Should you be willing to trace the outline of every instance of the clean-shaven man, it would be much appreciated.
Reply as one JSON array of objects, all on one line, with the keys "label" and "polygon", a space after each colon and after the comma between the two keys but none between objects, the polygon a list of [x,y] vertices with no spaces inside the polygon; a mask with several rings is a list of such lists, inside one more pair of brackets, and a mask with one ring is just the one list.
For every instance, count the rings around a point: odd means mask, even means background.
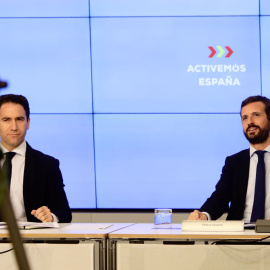
[{"label": "clean-shaven man", "polygon": [[25,140],[26,133],[30,126],[30,110],[28,101],[24,96],[8,94],[0,96],[0,132],[1,142],[0,146],[4,155],[1,165],[3,164],[9,152],[13,152],[11,161],[12,167],[10,187],[10,198],[13,206],[16,219],[21,221],[44,222],[71,222],[72,217],[71,212],[66,195],[64,190],[64,186],[58,160],[31,148]]}]

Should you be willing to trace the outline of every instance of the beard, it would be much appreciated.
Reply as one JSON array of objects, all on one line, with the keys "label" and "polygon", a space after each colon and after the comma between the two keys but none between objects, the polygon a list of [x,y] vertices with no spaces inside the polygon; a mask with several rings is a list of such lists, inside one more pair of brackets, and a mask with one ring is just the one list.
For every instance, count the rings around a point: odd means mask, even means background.
[{"label": "beard", "polygon": [[[259,144],[263,143],[268,139],[269,135],[269,129],[268,127],[262,128],[256,125],[252,125],[254,124],[251,125],[250,124],[244,133],[244,134],[246,138],[251,144],[256,145],[254,144]],[[248,135],[248,129],[252,127],[255,127],[259,129],[259,132],[255,135]]]}]

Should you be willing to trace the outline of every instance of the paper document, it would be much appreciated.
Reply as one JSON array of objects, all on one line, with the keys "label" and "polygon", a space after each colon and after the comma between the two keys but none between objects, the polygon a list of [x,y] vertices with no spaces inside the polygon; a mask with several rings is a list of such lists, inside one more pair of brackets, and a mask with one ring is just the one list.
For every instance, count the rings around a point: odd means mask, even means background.
[{"label": "paper document", "polygon": [[19,229],[29,229],[46,228],[59,228],[59,224],[56,222],[43,223],[35,222],[27,222],[19,221],[17,222]]},{"label": "paper document", "polygon": [[244,228],[247,229],[255,229],[255,227],[256,223],[254,221],[253,223],[251,222],[249,223],[244,223]]},{"label": "paper document", "polygon": [[106,229],[114,225],[112,224],[108,224],[104,223],[106,224],[98,223],[96,224],[91,224],[90,226],[91,228],[89,229]]},{"label": "paper document", "polygon": [[[56,222],[44,223],[34,222],[30,222],[18,221],[17,224],[19,229],[31,229],[54,228],[59,228],[59,224]],[[0,222],[0,229],[7,229],[7,224],[4,222]]]}]

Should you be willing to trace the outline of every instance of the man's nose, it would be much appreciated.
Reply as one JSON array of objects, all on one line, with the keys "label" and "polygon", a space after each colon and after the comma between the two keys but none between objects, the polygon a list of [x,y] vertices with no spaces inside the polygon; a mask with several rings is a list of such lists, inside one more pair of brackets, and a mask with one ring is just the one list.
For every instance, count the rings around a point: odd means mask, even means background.
[{"label": "man's nose", "polygon": [[16,121],[12,121],[11,126],[12,131],[13,130],[17,130],[17,126],[18,128],[17,123]]},{"label": "man's nose", "polygon": [[252,116],[248,118],[248,124],[254,124],[254,118]]}]

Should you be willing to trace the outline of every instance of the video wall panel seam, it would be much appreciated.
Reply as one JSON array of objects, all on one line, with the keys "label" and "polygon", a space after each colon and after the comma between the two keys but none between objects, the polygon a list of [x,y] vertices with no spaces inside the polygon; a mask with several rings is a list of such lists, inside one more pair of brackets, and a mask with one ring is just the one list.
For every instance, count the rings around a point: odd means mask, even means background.
[{"label": "video wall panel seam", "polygon": [[[90,7],[90,0],[88,1],[89,5],[89,30],[90,46],[89,51],[90,49],[90,56],[91,74],[91,85],[92,103],[92,125],[93,143],[93,157],[94,166],[95,190],[95,194],[97,194],[97,186],[96,167],[96,161],[95,142],[95,125],[94,110],[94,106],[93,87],[93,73],[92,54],[92,42],[91,27],[91,23],[90,16],[91,12]],[[95,208],[97,208],[97,196],[95,196]]]},{"label": "video wall panel seam", "polygon": [[122,18],[124,19],[129,18],[216,18],[233,17],[238,17],[236,18],[245,17],[254,17],[263,16],[261,15],[219,15],[197,15],[175,15],[173,16],[90,16],[90,19],[104,19],[113,18],[117,19]]},{"label": "video wall panel seam", "polygon": [[259,52],[260,66],[260,83],[261,95],[263,95],[262,82],[262,52],[261,43],[262,45],[261,39],[262,41],[261,36],[261,16],[259,16],[259,38],[260,42],[259,44],[260,48]]},{"label": "video wall panel seam", "polygon": [[88,19],[91,17],[87,16],[73,16],[59,17],[55,16],[47,17],[33,17],[29,16],[23,17],[5,17],[1,16],[0,19],[12,20],[13,19],[80,19],[85,18],[83,19]]}]

